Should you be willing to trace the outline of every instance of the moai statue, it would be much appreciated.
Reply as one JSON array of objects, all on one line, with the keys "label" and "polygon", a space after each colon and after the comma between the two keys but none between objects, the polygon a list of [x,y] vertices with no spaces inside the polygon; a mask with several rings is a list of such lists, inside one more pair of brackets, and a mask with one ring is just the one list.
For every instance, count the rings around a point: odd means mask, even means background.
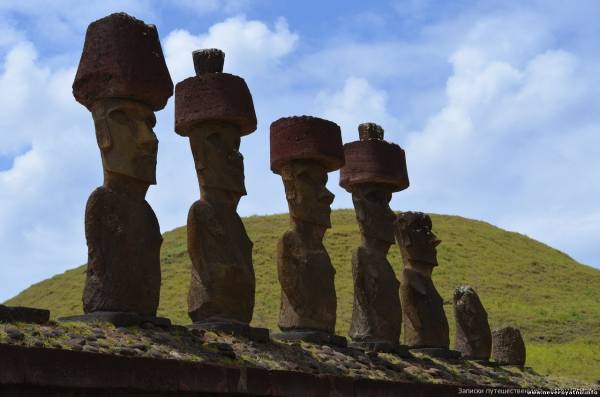
[{"label": "moai statue", "polygon": [[153,131],[155,120],[154,112],[163,108],[173,91],[173,84],[166,66],[156,28],[126,14],[116,13],[91,23],[87,29],[83,51],[73,86],[75,99],[92,112],[104,173],[104,184],[93,192],[88,200],[85,215],[85,231],[88,248],[88,266],[83,298],[84,316],[75,316],[64,320],[106,320],[121,326],[149,321],[164,325],[170,324],[167,319],[155,319],[161,286],[160,251],[162,239],[157,218],[144,197],[150,185],[157,184],[155,175],[158,141]]},{"label": "moai statue", "polygon": [[404,266],[401,279],[401,301],[403,313],[404,333],[404,342],[410,347],[432,355],[454,357],[457,353],[449,351],[449,333],[448,322],[443,307],[443,300],[434,286],[431,276],[434,267],[438,265],[436,247],[441,241],[433,234],[431,218],[426,214],[419,212],[405,212],[399,214],[396,221],[396,239],[400,248]]},{"label": "moai statue", "polygon": [[353,341],[353,346],[370,350],[406,353],[406,349],[400,349],[399,342],[402,319],[402,313],[399,294],[399,283],[391,266],[387,259],[389,248],[394,242],[394,225],[395,215],[389,205],[393,193],[407,188],[409,184],[404,151],[397,145],[383,140],[383,128],[373,123],[365,123],[358,126],[360,140],[344,145],[345,166],[340,169],[340,185],[351,194],[363,243],[352,254],[352,268],[354,287],[354,297],[352,319],[349,334]]},{"label": "moai statue", "polygon": [[300,339],[316,343],[345,345],[345,338],[334,336],[337,304],[334,282],[335,269],[322,242],[325,232],[330,226],[330,208],[334,195],[326,188],[327,173],[338,169],[345,163],[340,128],[333,122],[315,117],[303,116],[282,118],[272,123],[270,129],[270,146],[271,170],[282,177],[290,213],[292,228],[283,235],[278,244],[277,253],[278,276],[281,287],[281,303],[279,317],[279,327],[283,332],[277,337],[289,340]]},{"label": "moai statue", "polygon": [[175,91],[175,129],[178,134],[189,138],[202,198],[191,205],[187,221],[188,243],[188,252],[192,262],[192,274],[188,300],[188,312],[196,327],[224,331],[243,335],[255,339],[268,339],[268,330],[251,328],[249,324],[252,319],[255,297],[255,277],[252,260],[252,243],[236,210],[240,198],[245,195],[243,155],[239,152],[240,138],[256,130],[257,122],[251,94],[244,80],[240,77],[223,72],[224,53],[217,49],[207,49],[193,52],[193,57],[196,75],[177,84]]},{"label": "moai statue", "polygon": [[474,289],[468,286],[462,286],[455,289],[453,299],[454,311],[456,327],[455,344],[455,349],[460,352],[464,358],[475,360],[488,361],[490,356],[492,340],[490,328],[487,313]]},{"label": "moai statue", "polygon": [[493,360],[499,364],[504,365],[509,365],[524,366],[526,359],[526,350],[524,342],[519,329],[512,327],[506,327],[492,331],[492,351],[491,355]]}]

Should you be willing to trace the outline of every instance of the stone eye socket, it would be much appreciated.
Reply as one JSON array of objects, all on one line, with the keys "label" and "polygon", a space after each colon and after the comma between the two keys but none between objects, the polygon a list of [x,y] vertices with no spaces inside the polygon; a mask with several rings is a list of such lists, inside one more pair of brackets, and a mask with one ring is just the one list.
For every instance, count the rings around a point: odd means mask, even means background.
[{"label": "stone eye socket", "polygon": [[126,125],[129,124],[129,119],[125,113],[123,111],[119,110],[115,110],[110,113],[110,118],[120,124]]}]

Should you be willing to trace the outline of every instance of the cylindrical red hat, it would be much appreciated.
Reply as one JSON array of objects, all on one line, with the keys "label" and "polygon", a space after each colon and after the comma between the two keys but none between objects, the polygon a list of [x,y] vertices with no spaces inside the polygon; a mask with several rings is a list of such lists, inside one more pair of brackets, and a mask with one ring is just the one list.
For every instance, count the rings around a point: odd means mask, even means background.
[{"label": "cylindrical red hat", "polygon": [[222,121],[238,125],[241,135],[247,135],[256,130],[257,122],[255,111],[251,94],[243,78],[222,72],[224,52],[214,49],[194,51],[193,56],[197,75],[186,79],[178,83],[175,88],[175,130],[179,135],[186,136],[190,133],[190,128],[194,125],[204,121]]},{"label": "cylindrical red hat", "polygon": [[277,119],[270,127],[270,150],[271,170],[275,173],[279,173],[284,164],[293,160],[312,160],[320,162],[329,172],[336,170],[344,165],[344,154],[340,127],[332,121],[310,116],[296,116]]},{"label": "cylindrical red hat", "polygon": [[173,92],[173,84],[165,62],[156,27],[123,13],[115,13],[91,23],[87,30],[82,55],[73,85],[73,94],[76,100],[91,110],[92,104],[100,98],[122,98],[131,99],[150,105],[154,111],[162,109]]},{"label": "cylindrical red hat", "polygon": [[350,193],[354,185],[366,183],[374,183],[387,185],[394,192],[406,189],[409,185],[405,154],[404,150],[396,144],[383,140],[383,129],[378,125],[371,123],[366,123],[359,126],[360,140],[345,144],[344,148],[345,164],[340,171],[340,185]]}]

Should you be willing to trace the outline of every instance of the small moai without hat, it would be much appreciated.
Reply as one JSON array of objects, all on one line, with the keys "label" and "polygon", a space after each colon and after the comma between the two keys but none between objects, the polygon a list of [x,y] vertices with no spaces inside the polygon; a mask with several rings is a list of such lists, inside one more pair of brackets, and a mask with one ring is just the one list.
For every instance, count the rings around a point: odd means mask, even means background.
[{"label": "small moai without hat", "polygon": [[449,328],[443,305],[443,300],[436,289],[431,277],[433,269],[438,265],[436,247],[441,242],[432,231],[432,222],[430,216],[421,212],[404,212],[398,214],[396,222],[396,239],[399,246],[404,266],[400,282],[401,300],[403,314],[404,334],[404,343],[415,351],[439,357],[454,358],[460,357],[460,353],[449,350]]},{"label": "small moai without hat", "polygon": [[170,320],[156,318],[161,283],[160,250],[162,240],[158,220],[144,197],[150,185],[156,184],[156,169],[158,141],[153,131],[155,120],[154,112],[163,109],[173,92],[173,84],[166,66],[156,27],[123,13],[116,13],[93,22],[88,26],[82,55],[73,85],[73,96],[92,113],[104,172],[104,184],[93,192],[88,200],[85,213],[85,231],[88,248],[88,263],[83,299],[84,315],[62,318],[66,321],[108,321],[118,325],[129,325],[150,322],[160,325],[170,325]]},{"label": "small moai without hat", "polygon": [[280,238],[277,249],[277,262],[278,276],[281,287],[281,298],[279,318],[279,327],[282,332],[276,338],[288,340],[304,340],[308,342],[346,346],[346,338],[334,335],[337,303],[334,282],[335,270],[322,241],[326,230],[331,227],[330,216],[334,195],[326,188],[327,173],[341,168],[345,162],[340,127],[331,121],[309,116],[281,118],[270,125],[270,148],[271,170],[282,177],[289,209],[292,227]]},{"label": "small moai without hat", "polygon": [[354,288],[354,296],[352,318],[349,335],[353,341],[352,346],[370,350],[392,352],[407,355],[406,347],[399,345],[402,321],[402,312],[399,294],[399,283],[392,267],[387,259],[389,248],[394,242],[394,227],[395,215],[389,205],[393,193],[408,188],[409,182],[404,151],[398,145],[385,141],[383,128],[373,123],[362,123],[358,128],[360,140],[344,144],[345,165],[340,169],[340,185],[351,194],[363,243],[352,254],[352,269]]},{"label": "small moai without hat", "polygon": [[519,329],[509,326],[492,331],[492,350],[491,355],[493,360],[500,365],[507,365],[524,366],[526,359],[526,349],[525,344]]},{"label": "small moai without hat", "polygon": [[455,341],[455,350],[461,352],[463,358],[474,360],[488,361],[491,353],[492,338],[487,313],[478,295],[474,289],[468,286],[462,286],[455,289],[453,299],[454,312],[456,328]]},{"label": "small moai without hat", "polygon": [[189,138],[202,198],[191,205],[187,222],[188,252],[192,262],[192,275],[188,298],[188,313],[193,322],[193,327],[231,333],[262,341],[270,339],[268,330],[248,326],[252,319],[255,299],[255,275],[252,260],[252,243],[237,212],[237,206],[241,197],[246,195],[243,158],[239,150],[241,137],[256,131],[257,122],[251,94],[244,80],[240,77],[223,72],[225,54],[219,49],[205,49],[192,52],[196,75],[177,84],[175,90],[175,132]]}]

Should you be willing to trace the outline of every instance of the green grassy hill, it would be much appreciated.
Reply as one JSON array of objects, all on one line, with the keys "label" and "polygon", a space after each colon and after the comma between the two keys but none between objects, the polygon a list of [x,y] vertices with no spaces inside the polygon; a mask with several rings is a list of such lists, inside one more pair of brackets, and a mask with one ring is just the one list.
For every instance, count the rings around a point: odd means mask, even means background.
[{"label": "green grassy hill", "polygon": [[[527,344],[527,365],[542,373],[575,378],[590,381],[600,380],[600,271],[580,264],[563,253],[520,234],[505,231],[487,223],[454,216],[432,215],[434,230],[443,242],[438,249],[440,266],[434,270],[434,279],[442,296],[447,300],[446,310],[453,333],[452,292],[457,285],[469,284],[477,290],[487,310],[492,327],[511,324],[521,328]],[[280,290],[277,278],[275,255],[277,240],[288,229],[288,215],[249,216],[244,220],[249,236],[254,242],[254,263],[257,279],[254,324],[276,329]],[[353,291],[350,260],[352,251],[359,243],[358,229],[353,210],[339,210],[332,213],[333,228],[327,233],[325,242],[337,272],[336,283],[338,302],[337,333],[346,334],[350,321]],[[188,323],[186,299],[190,273],[190,263],[186,250],[186,232],[184,227],[165,233],[162,254],[163,281],[159,314],[182,324]],[[81,266],[34,285],[6,303],[13,305],[24,305],[51,309],[53,317],[80,313],[85,267]],[[401,265],[398,247],[392,247],[389,258],[396,271],[400,271]]]}]

